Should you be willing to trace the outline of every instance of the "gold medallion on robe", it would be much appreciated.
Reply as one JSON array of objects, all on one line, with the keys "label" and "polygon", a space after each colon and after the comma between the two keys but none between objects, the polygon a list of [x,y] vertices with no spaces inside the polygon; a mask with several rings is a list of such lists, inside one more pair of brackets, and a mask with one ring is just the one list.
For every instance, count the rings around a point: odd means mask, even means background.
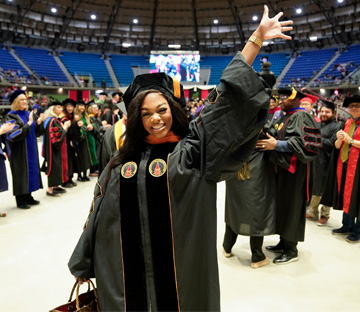
[{"label": "gold medallion on robe", "polygon": [[278,128],[277,130],[280,131],[282,128],[284,124],[282,123],[281,123]]},{"label": "gold medallion on robe", "polygon": [[150,174],[154,177],[160,177],[165,173],[167,169],[167,165],[165,161],[161,159],[155,159],[150,163],[149,168],[149,170]]},{"label": "gold medallion on robe", "polygon": [[137,164],[134,162],[128,162],[124,164],[121,169],[121,175],[125,178],[130,178],[134,176],[136,174],[137,170]]}]

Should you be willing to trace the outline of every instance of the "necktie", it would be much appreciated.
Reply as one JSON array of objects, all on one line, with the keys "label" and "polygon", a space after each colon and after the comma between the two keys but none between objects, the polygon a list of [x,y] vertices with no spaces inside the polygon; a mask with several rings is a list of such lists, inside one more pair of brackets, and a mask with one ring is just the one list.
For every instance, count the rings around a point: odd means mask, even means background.
[{"label": "necktie", "polygon": [[[341,155],[341,159],[343,163],[347,161],[348,160],[349,150],[349,144],[344,142],[344,144],[342,148]],[[354,134],[356,123],[356,122],[354,119],[352,123],[350,126],[348,133],[348,135],[352,138]]]}]

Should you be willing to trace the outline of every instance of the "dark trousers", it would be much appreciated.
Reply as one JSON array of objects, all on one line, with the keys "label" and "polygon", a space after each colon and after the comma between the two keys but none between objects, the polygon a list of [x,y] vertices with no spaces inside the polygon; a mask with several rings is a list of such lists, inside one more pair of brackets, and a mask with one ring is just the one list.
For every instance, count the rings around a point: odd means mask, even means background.
[{"label": "dark trousers", "polygon": [[294,256],[294,257],[298,255],[297,244],[299,242],[294,242],[283,239],[280,235],[280,241],[278,244],[278,246],[282,248],[286,254],[291,255],[289,256]]},{"label": "dark trousers", "polygon": [[[360,222],[359,218],[356,218],[344,212],[343,213],[342,223],[344,225],[342,226],[344,230],[360,236]],[[356,221],[354,220],[357,219]]]},{"label": "dark trousers", "polygon": [[[250,239],[250,246],[252,254],[252,262],[258,262],[264,260],[266,257],[262,251],[263,239],[263,237],[257,237],[251,236]],[[231,230],[230,226],[226,225],[225,233],[224,237],[223,246],[224,250],[228,253],[230,253],[232,248],[234,245],[237,239],[238,234],[237,234]]]},{"label": "dark trousers", "polygon": [[18,205],[22,205],[26,204],[25,205],[29,202],[33,200],[34,200],[32,196],[31,197],[31,193],[26,194],[16,195],[15,196],[16,200],[16,204]]}]

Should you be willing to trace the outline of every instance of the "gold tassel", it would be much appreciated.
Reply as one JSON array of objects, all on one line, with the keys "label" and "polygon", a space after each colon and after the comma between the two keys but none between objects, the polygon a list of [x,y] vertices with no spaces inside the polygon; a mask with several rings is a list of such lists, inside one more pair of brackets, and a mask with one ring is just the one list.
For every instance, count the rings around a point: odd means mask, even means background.
[{"label": "gold tassel", "polygon": [[238,179],[242,181],[245,181],[246,179],[250,179],[250,175],[249,162],[245,162],[243,165],[243,166],[238,172]]}]

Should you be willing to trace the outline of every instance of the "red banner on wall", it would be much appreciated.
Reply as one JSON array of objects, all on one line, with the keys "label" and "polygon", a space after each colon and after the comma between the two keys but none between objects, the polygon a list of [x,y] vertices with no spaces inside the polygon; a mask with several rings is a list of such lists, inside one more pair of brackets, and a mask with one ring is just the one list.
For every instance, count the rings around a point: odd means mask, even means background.
[{"label": "red banner on wall", "polygon": [[86,102],[86,103],[90,101],[90,90],[69,90],[68,93],[68,97],[73,100],[76,101],[81,101],[81,100]]}]

